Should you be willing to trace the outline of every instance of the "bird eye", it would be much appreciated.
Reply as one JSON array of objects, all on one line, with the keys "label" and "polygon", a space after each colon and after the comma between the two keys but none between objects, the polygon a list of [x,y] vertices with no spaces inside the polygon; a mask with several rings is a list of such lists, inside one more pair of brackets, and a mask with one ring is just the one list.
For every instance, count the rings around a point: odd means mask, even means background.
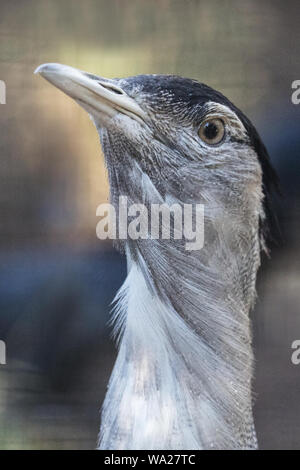
[{"label": "bird eye", "polygon": [[225,135],[225,128],[224,124],[222,120],[217,118],[212,118],[204,121],[201,125],[198,132],[200,138],[206,143],[210,145],[215,145],[220,143],[223,139]]}]

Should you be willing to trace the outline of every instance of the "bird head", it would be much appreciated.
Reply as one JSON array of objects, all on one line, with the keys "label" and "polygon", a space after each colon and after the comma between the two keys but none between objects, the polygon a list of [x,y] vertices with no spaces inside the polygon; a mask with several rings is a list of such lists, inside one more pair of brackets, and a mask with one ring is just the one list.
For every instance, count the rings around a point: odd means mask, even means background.
[{"label": "bird head", "polygon": [[[266,214],[268,210],[268,193],[275,178],[267,152],[255,128],[243,113],[219,92],[195,80],[169,75],[142,75],[119,79],[107,79],[60,64],[44,64],[35,71],[72,98],[89,113],[99,132],[108,170],[112,203],[117,203],[118,195],[125,195],[133,202],[157,202],[178,200],[184,203],[201,202],[208,205],[223,226],[224,214],[241,224],[254,217],[258,219],[262,230],[266,227]],[[236,220],[237,214],[241,220]]]}]

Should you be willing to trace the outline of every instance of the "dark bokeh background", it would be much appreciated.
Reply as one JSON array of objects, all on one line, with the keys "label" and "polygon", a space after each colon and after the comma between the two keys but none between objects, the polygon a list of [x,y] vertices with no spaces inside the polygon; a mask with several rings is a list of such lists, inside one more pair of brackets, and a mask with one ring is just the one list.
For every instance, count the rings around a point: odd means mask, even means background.
[{"label": "dark bokeh background", "polygon": [[300,367],[291,363],[291,342],[300,338],[299,187],[300,165],[299,107],[291,103],[291,83],[300,77],[300,55],[299,2],[272,0],[237,1],[155,0],[0,0],[0,77],[7,85],[7,105],[0,105],[0,336],[7,344],[7,365],[0,367],[0,448],[94,448],[99,426],[99,411],[115,356],[108,326],[110,303],[126,275],[125,261],[109,245],[96,239],[96,206],[107,199],[108,185],[96,131],[85,112],[63,94],[32,73],[42,62],[61,62],[108,77],[147,73],[173,73],[198,79],[220,90],[245,111],[258,127],[270,151],[272,160],[280,175],[285,199],[276,203],[283,241],[272,249],[271,260],[265,260],[259,276],[257,305],[253,315],[256,368],[255,392],[256,396],[255,416],[260,446],[264,448],[300,448]]}]

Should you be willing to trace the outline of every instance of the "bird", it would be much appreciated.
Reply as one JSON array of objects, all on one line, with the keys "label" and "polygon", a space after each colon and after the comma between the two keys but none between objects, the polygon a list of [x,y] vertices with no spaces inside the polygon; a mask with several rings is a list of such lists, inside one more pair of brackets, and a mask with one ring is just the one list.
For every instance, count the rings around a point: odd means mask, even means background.
[{"label": "bird", "polygon": [[111,204],[117,208],[120,195],[126,196],[130,203],[150,204],[204,204],[204,241],[202,249],[187,251],[182,240],[157,238],[116,240],[115,247],[126,254],[128,270],[126,279],[116,296],[113,317],[118,353],[103,406],[98,448],[111,450],[150,449],[168,450],[239,449],[257,449],[258,445],[253,416],[253,394],[252,387],[254,364],[250,315],[256,299],[256,277],[263,252],[268,252],[269,222],[272,216],[271,194],[278,181],[266,148],[255,127],[242,111],[220,92],[196,80],[173,75],[152,74],[110,79],[64,65],[48,63],[38,67],[36,72],[73,99],[88,112],[99,133],[108,174]]}]

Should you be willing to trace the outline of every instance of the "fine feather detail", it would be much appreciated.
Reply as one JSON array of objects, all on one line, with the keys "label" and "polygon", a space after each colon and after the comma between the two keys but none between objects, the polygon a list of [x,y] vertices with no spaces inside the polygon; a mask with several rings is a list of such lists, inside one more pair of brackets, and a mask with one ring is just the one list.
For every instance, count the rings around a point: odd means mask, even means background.
[{"label": "fine feather detail", "polygon": [[246,436],[253,424],[247,422],[246,413],[251,421],[251,403],[248,380],[244,381],[251,372],[252,355],[249,345],[240,344],[240,353],[244,358],[238,378],[235,365],[225,357],[220,356],[179,316],[171,305],[167,305],[153,295],[138,264],[133,263],[125,283],[118,295],[118,308],[115,312],[117,320],[117,329],[122,328],[122,340],[103,409],[103,418],[99,446],[103,449],[194,449],[217,448],[241,448],[255,446],[255,434],[251,435],[252,443],[246,442]]},{"label": "fine feather detail", "polygon": [[[204,160],[199,171],[199,162],[190,163],[177,169],[173,178],[168,178],[169,192],[165,195],[145,173],[138,162],[132,162],[128,177],[131,182],[125,193],[132,202],[140,193],[144,204],[167,202],[203,203],[205,208],[204,228],[205,236],[204,249],[187,253],[181,240],[127,240],[125,246],[129,267],[128,278],[118,294],[114,316],[115,334],[119,341],[119,352],[103,407],[99,449],[233,449],[256,448],[257,444],[252,415],[251,385],[253,364],[249,311],[255,301],[255,279],[260,260],[259,220],[263,213],[263,198],[260,167],[252,150],[245,151],[238,168],[233,161],[239,157],[239,148],[231,144],[227,154],[225,143],[222,157],[210,155],[209,164],[215,164],[213,173]],[[184,181],[181,194],[172,186],[173,182]]]},{"label": "fine feather detail", "polygon": [[[113,318],[115,335],[119,343],[119,353],[109,385],[103,409],[99,449],[234,449],[253,448],[257,445],[252,416],[251,387],[253,356],[252,357],[249,311],[255,299],[255,279],[260,260],[258,227],[262,201],[258,173],[248,164],[248,175],[253,174],[251,194],[241,216],[231,205],[229,213],[215,184],[214,192],[200,191],[205,206],[205,245],[203,250],[189,254],[182,249],[180,242],[156,240],[138,240],[132,245],[128,240],[126,251],[130,266],[127,279],[117,295]],[[133,181],[142,181],[144,201],[161,197],[149,178],[136,175]],[[197,174],[190,165],[187,170],[191,187],[196,186]],[[174,197],[168,196],[168,202],[179,201]],[[215,173],[222,176],[222,168]]]}]

